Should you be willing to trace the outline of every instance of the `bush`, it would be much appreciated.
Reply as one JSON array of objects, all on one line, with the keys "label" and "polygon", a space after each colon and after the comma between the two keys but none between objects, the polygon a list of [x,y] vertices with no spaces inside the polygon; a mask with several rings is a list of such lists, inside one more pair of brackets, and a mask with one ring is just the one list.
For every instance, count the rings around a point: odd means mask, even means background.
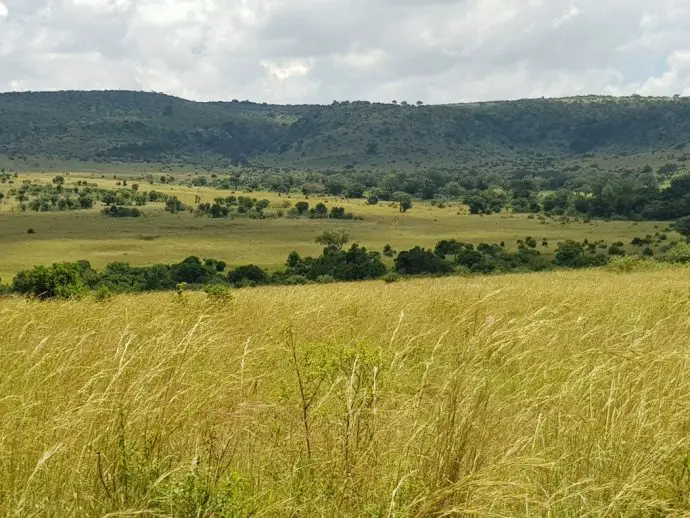
[{"label": "bush", "polygon": [[35,229],[31,228],[30,228],[28,229],[27,230],[27,234],[34,234],[36,233]]},{"label": "bush", "polygon": [[557,266],[573,268],[583,267],[586,262],[583,246],[579,243],[570,240],[563,243],[559,243],[555,255],[554,262]]},{"label": "bush", "polygon": [[125,207],[114,205],[103,209],[102,214],[106,216],[122,218],[133,218],[140,217],[142,214],[138,208],[134,207]]},{"label": "bush", "polygon": [[302,215],[308,212],[309,208],[309,203],[304,201],[300,201],[295,204],[295,209],[298,215]]},{"label": "bush", "polygon": [[622,273],[627,273],[639,271],[643,271],[656,270],[664,268],[664,264],[656,260],[643,258],[639,256],[623,256],[612,258],[606,266],[606,269],[613,272]]},{"label": "bush", "polygon": [[[305,285],[310,282],[308,278],[302,275],[291,275],[283,278],[283,284],[290,285]],[[320,277],[326,277],[325,275]]]},{"label": "bush", "polygon": [[382,279],[387,283],[392,283],[396,282],[400,280],[400,276],[397,273],[393,272],[388,272],[388,273],[384,275]]},{"label": "bush", "polygon": [[232,293],[231,289],[227,286],[222,284],[212,284],[204,286],[204,290],[209,300],[217,302],[226,302],[232,299]]},{"label": "bush", "polygon": [[189,256],[180,263],[171,266],[173,279],[177,282],[183,282],[193,284],[205,284],[217,276],[217,265],[209,266],[201,262],[199,258],[195,256]]},{"label": "bush", "polygon": [[106,301],[113,297],[113,293],[108,286],[100,285],[94,294],[95,299],[100,302]]},{"label": "bush", "polygon": [[611,255],[621,256],[625,256],[626,254],[625,250],[619,245],[615,244],[612,244],[608,249],[608,254]]},{"label": "bush", "polygon": [[451,268],[444,260],[430,250],[426,250],[419,247],[414,247],[413,249],[399,253],[395,260],[395,268],[397,272],[408,275],[425,274],[435,274],[448,272]]},{"label": "bush", "polygon": [[15,292],[34,296],[40,299],[80,297],[88,292],[91,283],[95,283],[97,276],[87,261],[80,261],[76,263],[55,263],[49,267],[43,266],[37,266],[30,270],[20,271],[13,280],[12,288]]},{"label": "bush", "polygon": [[386,244],[383,249],[383,256],[391,258],[395,256],[397,252],[394,250],[390,244]]},{"label": "bush", "polygon": [[678,243],[671,247],[666,254],[666,260],[673,263],[679,263],[683,264],[690,263],[690,244],[684,242]]},{"label": "bush", "polygon": [[268,274],[263,269],[255,265],[251,264],[249,265],[241,266],[228,273],[228,281],[232,284],[238,286],[242,286],[249,282],[253,285],[265,284],[269,282],[270,278]]}]

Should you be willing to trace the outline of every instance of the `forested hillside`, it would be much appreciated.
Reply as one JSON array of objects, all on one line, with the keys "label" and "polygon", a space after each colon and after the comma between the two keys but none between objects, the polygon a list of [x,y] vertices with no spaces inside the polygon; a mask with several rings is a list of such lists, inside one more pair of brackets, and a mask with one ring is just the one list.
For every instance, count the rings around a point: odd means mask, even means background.
[{"label": "forested hillside", "polygon": [[0,93],[0,155],[125,162],[158,162],[177,161],[236,164],[246,162],[286,167],[324,167],[343,168],[349,166],[388,167],[392,164],[404,167],[519,164],[521,160],[568,159],[588,154],[621,155],[682,150],[690,140],[690,98],[589,97],[428,106],[396,103],[341,102],[326,106],[284,106],[237,102],[197,103],[155,93],[113,91],[105,92]]}]

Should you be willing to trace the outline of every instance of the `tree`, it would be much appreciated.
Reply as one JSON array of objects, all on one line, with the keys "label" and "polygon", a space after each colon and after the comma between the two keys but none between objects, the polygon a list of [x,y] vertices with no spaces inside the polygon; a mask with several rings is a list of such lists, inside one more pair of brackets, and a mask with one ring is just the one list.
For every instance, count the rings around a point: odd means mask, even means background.
[{"label": "tree", "polygon": [[337,250],[341,250],[343,246],[350,241],[350,237],[348,233],[344,230],[336,230],[334,231],[325,231],[320,235],[316,237],[315,242],[324,246],[328,248],[332,248]]},{"label": "tree", "polygon": [[97,277],[87,260],[74,263],[55,263],[50,266],[37,266],[30,270],[21,271],[15,276],[12,286],[13,291],[24,294],[29,294],[42,299],[58,297],[63,298],[69,298],[81,295],[87,292],[88,288],[96,283]]},{"label": "tree", "polygon": [[192,284],[205,284],[216,275],[216,268],[207,266],[196,256],[189,256],[180,263],[172,265],[172,269],[173,279],[177,282],[184,282]]},{"label": "tree", "polygon": [[677,220],[672,224],[672,228],[682,235],[686,238],[690,238],[690,216],[685,216]]},{"label": "tree", "polygon": [[263,269],[256,265],[250,264],[251,265],[241,266],[229,272],[228,277],[228,281],[234,285],[237,286],[244,284],[266,284],[270,279],[267,273]]},{"label": "tree", "polygon": [[559,243],[556,252],[554,260],[555,264],[562,267],[577,268],[584,267],[586,263],[584,247],[580,243],[570,240],[563,243]]},{"label": "tree", "polygon": [[405,212],[411,208],[412,208],[412,197],[408,194],[404,192],[398,191],[393,194],[393,200],[399,203],[400,212]]},{"label": "tree", "polygon": [[473,195],[465,199],[465,203],[468,205],[470,214],[480,214],[485,213],[488,209],[488,204],[486,200],[481,196],[477,195]]},{"label": "tree", "polygon": [[408,251],[404,251],[399,253],[395,260],[395,268],[399,273],[411,275],[428,273],[431,274],[443,273],[450,270],[450,266],[442,259],[430,250],[426,250],[420,247],[416,247]]},{"label": "tree", "polygon": [[454,239],[449,240],[442,240],[437,243],[433,252],[440,257],[443,258],[447,256],[457,254],[461,250],[465,248],[473,249],[474,247],[472,244],[468,245],[464,243],[461,243]]},{"label": "tree", "polygon": [[295,204],[295,208],[297,211],[299,215],[304,215],[309,209],[309,203],[305,201],[300,201]]},{"label": "tree", "polygon": [[184,210],[186,208],[182,202],[175,196],[171,196],[167,198],[165,205],[165,210],[169,212],[174,213]]},{"label": "tree", "polygon": [[328,210],[325,204],[323,203],[318,203],[315,207],[311,209],[310,213],[310,217],[313,218],[327,218],[328,214]]}]

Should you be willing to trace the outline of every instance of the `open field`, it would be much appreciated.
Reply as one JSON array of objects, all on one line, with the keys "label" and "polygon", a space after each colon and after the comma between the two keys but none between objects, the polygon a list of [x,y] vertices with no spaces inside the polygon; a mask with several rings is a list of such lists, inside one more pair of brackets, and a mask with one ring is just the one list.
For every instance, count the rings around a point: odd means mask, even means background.
[{"label": "open field", "polygon": [[511,276],[408,281],[390,285],[380,282],[239,290],[228,303],[209,302],[203,294],[121,296],[101,303],[90,300],[41,303],[19,298],[0,299],[0,514],[18,516],[497,516],[686,516],[690,509],[690,319],[690,279],[685,268],[618,276],[601,270]]},{"label": "open field", "polygon": [[[662,222],[648,222],[602,221],[561,223],[553,221],[541,222],[523,215],[470,216],[458,202],[444,208],[433,207],[427,202],[417,202],[406,215],[385,203],[370,207],[361,200],[343,200],[331,197],[314,197],[308,202],[326,201],[329,206],[336,205],[345,207],[347,211],[363,217],[364,221],[344,221],[299,219],[233,220],[198,217],[187,213],[171,214],[164,212],[161,204],[149,204],[142,208],[146,217],[131,219],[106,218],[100,215],[99,208],[78,212],[23,213],[13,212],[14,203],[0,203],[0,278],[7,280],[19,270],[38,264],[87,259],[98,269],[113,261],[124,261],[136,265],[179,261],[190,254],[221,259],[232,265],[253,263],[272,269],[280,267],[290,252],[296,250],[301,254],[318,254],[321,247],[314,243],[314,237],[326,229],[346,228],[354,240],[370,248],[380,250],[389,243],[398,251],[418,245],[431,247],[441,239],[453,238],[474,243],[505,241],[508,247],[514,247],[516,240],[529,236],[549,240],[551,249],[560,241],[567,239],[621,241],[627,244],[633,237],[643,237],[667,226]],[[229,191],[174,185],[142,185],[141,189],[156,189],[176,196],[186,203],[192,203],[197,195],[204,201],[212,201],[214,197],[230,195]],[[289,198],[272,193],[252,192],[249,196],[269,199],[276,208],[285,200],[293,204],[304,198],[296,193]],[[116,188],[116,180],[72,173],[67,179],[67,186],[79,179],[88,179],[106,188]],[[53,175],[21,174],[15,184],[29,178],[48,183]],[[28,228],[37,232],[28,236]]]}]

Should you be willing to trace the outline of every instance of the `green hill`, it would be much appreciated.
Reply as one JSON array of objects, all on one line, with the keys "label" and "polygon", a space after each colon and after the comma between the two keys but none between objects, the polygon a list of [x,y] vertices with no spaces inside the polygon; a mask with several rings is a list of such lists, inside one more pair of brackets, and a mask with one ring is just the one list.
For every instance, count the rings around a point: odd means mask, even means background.
[{"label": "green hill", "polygon": [[542,160],[565,160],[593,154],[609,156],[672,152],[683,149],[690,140],[690,98],[588,97],[424,106],[347,102],[323,106],[285,106],[238,102],[198,103],[160,94],[122,91],[72,92],[0,93],[0,155],[82,160],[133,162],[159,162],[182,161],[199,164],[248,162],[275,166],[343,168],[349,166],[379,167],[480,166],[520,165]]}]

